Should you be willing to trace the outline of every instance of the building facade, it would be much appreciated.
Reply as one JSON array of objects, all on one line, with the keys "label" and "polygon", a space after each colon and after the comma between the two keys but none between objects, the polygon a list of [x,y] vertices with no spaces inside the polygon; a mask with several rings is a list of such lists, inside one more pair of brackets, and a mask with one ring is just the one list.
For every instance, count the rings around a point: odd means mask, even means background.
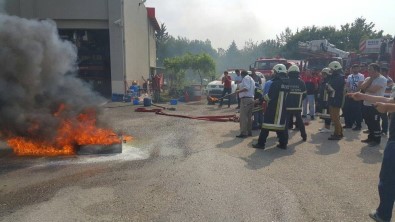
[{"label": "building facade", "polygon": [[78,55],[79,77],[91,84],[95,90],[107,97],[113,94],[125,94],[134,80],[142,85],[142,76],[146,79],[155,72],[156,62],[156,54],[155,31],[160,28],[155,16],[155,8],[148,8],[139,0],[24,0],[5,0],[5,13],[29,19],[51,19],[56,22],[60,37],[74,43],[78,49]]}]

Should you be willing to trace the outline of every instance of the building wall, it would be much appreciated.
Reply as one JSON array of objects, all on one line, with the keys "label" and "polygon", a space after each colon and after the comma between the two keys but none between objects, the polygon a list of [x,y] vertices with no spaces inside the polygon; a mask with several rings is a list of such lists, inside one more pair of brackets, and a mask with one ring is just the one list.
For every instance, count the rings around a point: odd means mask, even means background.
[{"label": "building wall", "polygon": [[150,67],[155,68],[156,66],[157,59],[156,52],[156,45],[155,30],[153,26],[151,25],[149,25],[149,51]]},{"label": "building wall", "polygon": [[142,81],[141,76],[148,77],[150,67],[156,67],[156,54],[154,30],[149,22],[146,9],[143,4],[139,5],[140,0],[35,0],[6,0],[6,13],[30,19],[34,18],[41,19],[51,18],[57,23],[58,28],[67,29],[109,29],[110,39],[111,69],[111,79],[112,93],[124,93],[126,88],[134,80],[138,80],[141,85]]},{"label": "building wall", "polygon": [[156,64],[155,44],[153,49],[151,49],[153,41],[155,43],[152,26],[147,17],[147,10],[143,4],[139,5],[140,0],[130,0],[124,2],[125,27],[125,35],[126,43],[125,41],[126,65],[126,78],[129,85],[134,80],[135,80],[142,84],[142,76],[147,79],[149,76],[150,66],[155,66]]},{"label": "building wall", "polygon": [[125,60],[123,30],[123,23],[122,0],[108,0],[109,19],[110,43],[111,68],[111,81],[112,93],[121,94],[125,94],[125,84],[124,80],[125,72]]}]

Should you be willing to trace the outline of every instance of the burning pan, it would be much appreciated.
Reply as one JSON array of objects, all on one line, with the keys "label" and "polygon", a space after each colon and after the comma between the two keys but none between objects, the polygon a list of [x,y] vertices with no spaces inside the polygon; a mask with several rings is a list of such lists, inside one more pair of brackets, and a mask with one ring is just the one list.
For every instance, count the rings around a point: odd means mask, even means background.
[{"label": "burning pan", "polygon": [[101,154],[113,154],[122,153],[122,143],[118,143],[120,144],[104,145],[89,145],[79,146],[77,149],[77,155],[82,155]]}]

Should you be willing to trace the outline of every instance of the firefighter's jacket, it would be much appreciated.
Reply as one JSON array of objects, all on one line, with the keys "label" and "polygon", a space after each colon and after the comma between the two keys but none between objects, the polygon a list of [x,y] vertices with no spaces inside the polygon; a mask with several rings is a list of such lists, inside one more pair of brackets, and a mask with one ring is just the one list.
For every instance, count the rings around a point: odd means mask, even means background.
[{"label": "firefighter's jacket", "polygon": [[259,103],[257,103],[254,105],[253,112],[263,111],[262,102],[263,104],[263,91],[261,87],[257,86],[255,88],[254,96],[254,100],[259,100]]},{"label": "firefighter's jacket", "polygon": [[344,100],[344,94],[345,82],[343,73],[340,71],[334,71],[330,77],[329,78],[327,86],[326,84],[326,89],[329,95],[328,101],[328,105],[334,107],[341,108],[343,104]]},{"label": "firefighter's jacket", "polygon": [[288,77],[284,74],[276,74],[272,81],[272,83],[268,92],[264,97],[264,99],[267,103],[267,107],[264,116],[264,120],[262,125],[262,129],[265,129],[274,131],[278,131],[285,130],[286,116],[286,100],[289,90],[289,84],[288,86],[289,81]]},{"label": "firefighter's jacket", "polygon": [[325,77],[327,78],[324,78],[322,83],[320,85],[319,89],[318,100],[320,104],[321,110],[322,108],[321,114],[321,118],[326,119],[330,119],[328,103],[329,95],[327,89],[326,91],[326,86],[328,82],[329,77]]},{"label": "firefighter's jacket", "polygon": [[289,93],[287,97],[286,107],[287,111],[301,111],[302,109],[302,102],[303,100],[306,96],[306,86],[304,82],[304,81],[299,78],[299,74],[291,74],[290,72],[289,77]]}]

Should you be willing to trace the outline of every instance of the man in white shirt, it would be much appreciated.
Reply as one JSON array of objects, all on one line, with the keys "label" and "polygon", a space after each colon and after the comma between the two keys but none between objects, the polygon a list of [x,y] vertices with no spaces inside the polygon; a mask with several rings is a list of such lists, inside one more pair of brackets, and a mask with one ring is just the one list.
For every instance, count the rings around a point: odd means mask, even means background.
[{"label": "man in white shirt", "polygon": [[[356,101],[349,97],[346,97],[345,99],[343,111],[344,111],[344,116],[345,126],[342,127],[345,128],[352,128],[355,123],[354,131],[360,131],[361,129],[362,117],[362,102],[360,101]],[[358,64],[353,64],[351,70],[351,74],[349,74],[346,80],[346,87],[347,93],[353,93],[358,92],[360,91],[360,87],[364,81],[365,79],[364,75],[360,73],[359,72],[360,69]]]},{"label": "man in white shirt", "polygon": [[[243,78],[242,77],[240,73],[240,70],[238,69],[235,70],[236,76],[234,80],[237,85],[237,89],[239,89],[239,86],[242,81]],[[240,103],[241,101],[239,95],[237,96],[238,102],[238,107],[237,105],[236,109],[240,109]]]},{"label": "man in white shirt", "polygon": [[[369,134],[367,139],[360,141],[368,144],[370,146],[376,146],[380,144],[381,140],[380,114],[374,107],[372,102],[365,100],[363,103],[363,116],[367,125],[368,125]],[[365,79],[363,83],[360,88],[368,95],[379,96],[384,96],[385,89],[387,85],[387,79],[380,74],[380,67],[377,63],[373,63],[368,66],[369,77]]]},{"label": "man in white shirt", "polygon": [[241,138],[245,138],[249,136],[252,136],[252,119],[251,121],[253,106],[254,108],[254,99],[255,85],[255,81],[248,75],[247,71],[242,70],[241,74],[242,78],[243,78],[239,86],[239,89],[235,92],[238,94],[241,101],[240,104],[240,134],[235,137]]}]

